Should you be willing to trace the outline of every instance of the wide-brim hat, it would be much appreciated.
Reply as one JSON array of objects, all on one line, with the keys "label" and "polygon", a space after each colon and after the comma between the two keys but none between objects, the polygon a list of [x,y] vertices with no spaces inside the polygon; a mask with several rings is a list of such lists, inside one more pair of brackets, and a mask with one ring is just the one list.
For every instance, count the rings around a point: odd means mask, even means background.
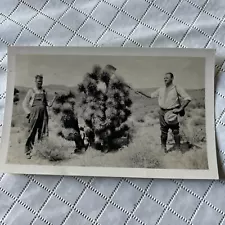
[{"label": "wide-brim hat", "polygon": [[164,118],[166,123],[170,125],[174,125],[178,123],[179,122],[178,119],[178,115],[172,112],[173,111],[169,111],[165,113]]}]

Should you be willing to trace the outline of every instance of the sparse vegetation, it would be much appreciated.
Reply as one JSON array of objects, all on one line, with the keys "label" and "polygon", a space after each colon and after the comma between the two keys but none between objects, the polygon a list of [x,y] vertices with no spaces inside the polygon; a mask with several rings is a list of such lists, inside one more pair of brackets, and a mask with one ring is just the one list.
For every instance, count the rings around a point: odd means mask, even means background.
[{"label": "sparse vegetation", "polygon": [[35,145],[36,153],[41,157],[50,161],[58,161],[65,160],[66,158],[66,153],[64,150],[64,146],[60,143],[55,142],[55,140],[47,139],[44,140],[40,142],[37,142]]},{"label": "sparse vegetation", "polygon": [[[49,159],[53,165],[57,163],[58,165],[97,166],[138,167],[155,168],[208,169],[206,146],[205,115],[204,98],[204,91],[195,91],[193,95],[190,90],[193,100],[187,107],[185,117],[181,119],[181,127],[182,143],[183,153],[171,151],[167,155],[160,151],[160,132],[158,114],[158,107],[157,102],[153,99],[148,99],[130,92],[130,97],[133,103],[131,107],[132,116],[129,117],[126,122],[130,128],[131,137],[130,141],[127,145],[123,143],[123,149],[105,154],[98,151],[91,147],[83,154],[76,155],[72,154],[74,147],[74,143],[70,141],[69,134],[73,133],[71,129],[65,129],[59,126],[55,114],[50,109],[49,113],[50,117],[49,128],[50,135],[48,140],[45,140],[36,144],[32,163],[45,164],[49,164]],[[8,162],[13,163],[28,163],[24,156],[24,144],[27,121],[24,117],[24,113],[21,106],[21,101],[24,97],[26,90],[19,88],[20,94],[20,100],[14,107],[13,113],[11,145],[14,147],[9,150]],[[86,125],[83,121],[83,109],[77,108],[79,124]],[[173,144],[173,138],[171,132],[168,139],[168,148],[171,148]],[[68,136],[67,140],[56,135],[60,130],[64,136]],[[82,97],[79,93],[76,96],[76,101],[82,101]],[[56,91],[59,92],[58,89],[50,89],[50,95]],[[63,108],[68,110],[70,106],[65,104]],[[115,142],[125,141],[119,137]],[[71,90],[77,93],[75,88]]]}]

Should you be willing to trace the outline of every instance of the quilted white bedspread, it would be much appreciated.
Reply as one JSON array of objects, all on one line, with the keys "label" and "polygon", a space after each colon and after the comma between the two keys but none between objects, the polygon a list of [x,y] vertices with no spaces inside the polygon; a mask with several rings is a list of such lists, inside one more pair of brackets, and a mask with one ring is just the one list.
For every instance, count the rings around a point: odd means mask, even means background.
[{"label": "quilted white bedspread", "polygon": [[[67,0],[0,0],[0,123],[2,128],[4,108],[4,99],[6,87],[7,55],[7,45],[93,46],[180,47],[209,48],[216,48],[216,88],[215,92],[216,104],[216,129],[218,145],[219,166],[222,176],[224,172],[225,152],[225,24],[225,0],[219,0]],[[225,184],[223,180],[217,181],[209,181],[141,179],[125,179],[81,177],[40,176],[32,176],[0,174],[0,224],[5,225],[51,225],[80,225],[84,224],[119,225],[125,224],[130,225],[148,224],[153,225],[206,225],[225,224]]]}]

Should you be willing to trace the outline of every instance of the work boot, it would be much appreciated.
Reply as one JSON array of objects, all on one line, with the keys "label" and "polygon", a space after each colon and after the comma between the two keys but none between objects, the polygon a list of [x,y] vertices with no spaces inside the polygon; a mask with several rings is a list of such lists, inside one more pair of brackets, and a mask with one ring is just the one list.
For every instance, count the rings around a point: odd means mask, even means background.
[{"label": "work boot", "polygon": [[30,154],[26,154],[26,158],[29,159],[31,159],[32,158]]},{"label": "work boot", "polygon": [[31,159],[31,147],[29,146],[25,146],[25,155],[27,159]]},{"label": "work boot", "polygon": [[166,154],[167,152],[166,144],[167,142],[167,135],[161,135],[161,150],[165,152]]}]

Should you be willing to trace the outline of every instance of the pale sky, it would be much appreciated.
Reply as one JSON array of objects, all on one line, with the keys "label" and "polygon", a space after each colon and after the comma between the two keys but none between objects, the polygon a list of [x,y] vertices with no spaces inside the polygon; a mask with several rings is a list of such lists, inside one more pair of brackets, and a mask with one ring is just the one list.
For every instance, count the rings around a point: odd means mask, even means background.
[{"label": "pale sky", "polygon": [[44,85],[53,84],[71,86],[75,86],[82,81],[84,75],[88,72],[90,72],[94,64],[98,64],[104,67],[107,64],[113,64],[117,69],[117,74],[123,77],[125,81],[135,88],[147,88],[158,87],[164,85],[163,79],[165,72],[172,72],[175,77],[174,83],[182,86],[188,89],[197,89],[205,87],[204,74],[204,58],[182,57],[158,57],[116,56],[91,56],[43,55],[31,55],[27,56],[22,55],[17,57],[16,70],[16,77],[15,86],[21,86],[30,87],[34,85],[34,78],[36,74],[43,74],[44,78]]}]

